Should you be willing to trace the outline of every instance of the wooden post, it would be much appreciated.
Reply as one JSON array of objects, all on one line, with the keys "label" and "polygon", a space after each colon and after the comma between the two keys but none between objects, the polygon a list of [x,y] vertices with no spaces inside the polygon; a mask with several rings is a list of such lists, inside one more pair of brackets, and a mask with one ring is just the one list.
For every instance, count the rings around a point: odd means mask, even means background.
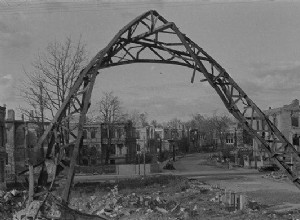
[{"label": "wooden post", "polygon": [[27,141],[28,131],[28,126],[26,122],[25,123],[24,141],[24,146],[26,154],[26,158],[28,165],[29,171],[29,175],[28,179],[29,183],[28,195],[27,208],[33,200],[34,192],[34,170],[32,162],[28,153],[28,145]]},{"label": "wooden post", "polygon": [[34,191],[34,169],[32,164],[31,163],[30,161],[29,164],[29,188],[28,197],[28,201],[27,205],[29,206],[29,204],[33,201]]},{"label": "wooden post", "polygon": [[67,178],[65,186],[62,197],[63,201],[63,203],[68,204],[70,192],[70,188],[72,184],[74,176],[74,171],[76,163],[82,136],[83,134],[83,128],[85,121],[86,114],[88,110],[90,104],[91,95],[95,80],[98,73],[94,72],[90,79],[90,82],[85,82],[84,87],[90,86],[84,94],[82,98],[83,105],[81,111],[79,121],[78,130],[78,134],[76,142],[74,148],[70,163],[70,167],[67,176]]}]

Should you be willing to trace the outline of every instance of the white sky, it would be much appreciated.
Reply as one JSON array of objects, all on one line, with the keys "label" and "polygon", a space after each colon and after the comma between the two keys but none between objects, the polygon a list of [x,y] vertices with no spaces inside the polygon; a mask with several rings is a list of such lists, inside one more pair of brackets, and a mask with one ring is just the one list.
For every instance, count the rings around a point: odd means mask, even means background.
[{"label": "white sky", "polygon": [[[262,109],[288,104],[300,95],[300,1],[244,1],[200,0],[174,1],[170,0],[142,1],[110,0],[86,1],[35,1],[31,0],[15,1],[0,1],[0,103],[6,104],[8,108],[16,108],[24,103],[18,97],[18,84],[24,78],[23,67],[30,70],[30,64],[39,51],[43,51],[49,42],[56,40],[63,41],[68,35],[77,40],[82,35],[82,40],[86,43],[90,59],[103,48],[119,30],[137,16],[151,9],[155,9],[168,20],[174,22],[180,29],[184,33],[212,56],[216,61],[220,63],[256,104]],[[151,119],[155,118],[159,121],[165,121],[175,117],[186,119],[192,114],[198,113],[209,115],[216,110],[220,113],[227,111],[219,98],[212,88],[205,83],[199,83],[199,75],[194,85],[190,83],[192,71],[186,68],[168,65],[148,64],[134,64],[104,69],[98,77],[91,100],[95,101],[103,91],[112,91],[119,96],[127,110],[137,109],[142,112],[147,111]]]}]

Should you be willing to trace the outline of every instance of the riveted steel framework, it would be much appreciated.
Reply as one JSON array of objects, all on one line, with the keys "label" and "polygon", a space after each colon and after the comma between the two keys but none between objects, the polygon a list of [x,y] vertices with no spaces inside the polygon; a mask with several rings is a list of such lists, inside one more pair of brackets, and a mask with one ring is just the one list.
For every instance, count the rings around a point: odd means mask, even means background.
[{"label": "riveted steel framework", "polygon": [[[220,65],[200,47],[179,30],[173,22],[169,22],[155,11],[151,10],[136,18],[118,32],[108,45],[97,54],[86,67],[82,70],[64,102],[52,121],[51,125],[47,129],[36,146],[37,150],[48,137],[50,140],[47,153],[47,157],[54,157],[52,148],[54,147],[61,149],[66,148],[70,145],[62,142],[57,136],[59,132],[67,131],[76,138],[75,145],[68,169],[68,173],[63,195],[63,200],[67,203],[69,199],[70,188],[73,180],[75,166],[83,131],[83,126],[85,122],[85,116],[89,108],[92,91],[96,77],[101,69],[119,65],[134,63],[159,63],[180,65],[188,67],[192,69],[192,73],[191,82],[194,82],[196,72],[202,76],[201,82],[206,81],[213,87],[222,100],[224,104],[231,114],[243,124],[245,129],[255,138],[259,141],[265,150],[283,170],[285,170],[288,176],[299,189],[300,187],[300,181],[296,174],[284,160],[286,154],[292,155],[294,160],[299,161],[299,157],[298,153],[295,149],[270,120],[264,114],[228,74],[224,68]],[[79,115],[77,136],[69,131],[65,125],[67,119],[75,117],[73,115]],[[259,120],[263,123],[260,129],[254,128],[253,123],[254,120]],[[62,157],[58,152],[55,157],[58,165]],[[68,115],[67,108],[71,106],[73,110]],[[269,136],[268,140],[264,137]]]}]

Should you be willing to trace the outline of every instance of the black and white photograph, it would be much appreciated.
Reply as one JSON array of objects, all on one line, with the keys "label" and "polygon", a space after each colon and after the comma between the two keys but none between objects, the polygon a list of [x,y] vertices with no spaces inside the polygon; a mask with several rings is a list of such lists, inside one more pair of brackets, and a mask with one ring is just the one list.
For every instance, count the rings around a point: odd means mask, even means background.
[{"label": "black and white photograph", "polygon": [[230,220],[263,220],[270,219],[295,220],[300,219],[300,51],[300,0],[0,0],[0,219],[7,220]]}]

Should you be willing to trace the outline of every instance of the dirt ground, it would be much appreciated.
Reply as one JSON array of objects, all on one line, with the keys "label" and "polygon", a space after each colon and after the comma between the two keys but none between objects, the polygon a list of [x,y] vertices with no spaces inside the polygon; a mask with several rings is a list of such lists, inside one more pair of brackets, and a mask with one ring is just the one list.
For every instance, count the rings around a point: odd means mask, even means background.
[{"label": "dirt ground", "polygon": [[300,208],[300,190],[290,182],[290,180],[285,178],[279,180],[271,178],[265,178],[266,174],[261,173],[260,175],[256,175],[246,176],[235,178],[213,179],[209,179],[203,180],[207,183],[213,185],[217,185],[221,187],[235,192],[239,192],[244,194],[248,196],[249,198],[266,205],[275,210]]}]

